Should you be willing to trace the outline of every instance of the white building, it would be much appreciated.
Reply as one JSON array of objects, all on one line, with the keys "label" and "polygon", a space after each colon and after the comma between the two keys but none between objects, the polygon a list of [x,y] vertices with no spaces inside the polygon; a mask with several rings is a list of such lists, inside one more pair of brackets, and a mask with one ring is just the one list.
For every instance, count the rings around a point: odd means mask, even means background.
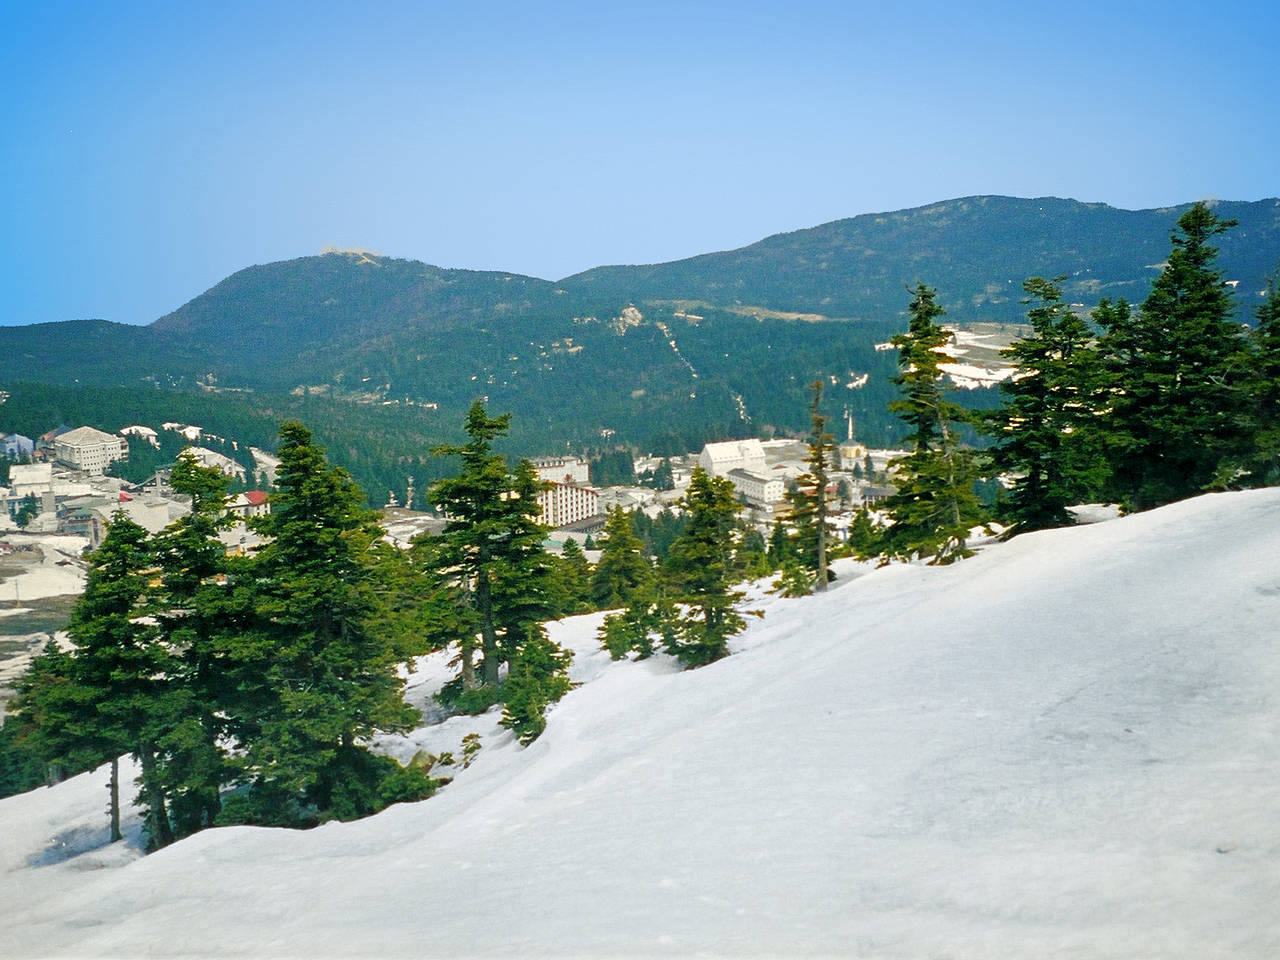
[{"label": "white building", "polygon": [[46,462],[30,464],[10,465],[10,497],[20,500],[31,494],[40,499],[46,492],[53,492],[52,464]]},{"label": "white building", "polygon": [[739,496],[751,506],[763,509],[770,509],[785,498],[785,484],[782,478],[765,474],[756,473],[741,469],[733,469],[726,476],[732,482]]},{"label": "white building", "polygon": [[246,472],[244,467],[234,460],[220,453],[206,448],[195,446],[188,446],[183,452],[192,454],[202,466],[219,470],[225,476],[243,481],[246,479]]},{"label": "white building", "polygon": [[143,499],[124,499],[128,495],[122,494],[118,503],[93,508],[90,517],[89,539],[91,549],[97,549],[105,538],[108,527],[116,513],[121,512],[152,535],[158,533],[174,520],[189,513],[190,506],[158,497],[150,497]]},{"label": "white building", "polygon": [[561,484],[565,483],[583,485],[589,484],[589,464],[577,457],[546,457],[533,459],[531,462],[540,480]]},{"label": "white building", "polygon": [[270,512],[268,494],[263,491],[255,490],[238,494],[227,503],[226,508],[227,512],[243,519],[264,515]]},{"label": "white building", "polygon": [[122,428],[119,433],[124,436],[138,436],[144,439],[154,447],[159,447],[159,442],[158,435],[156,431],[148,427],[140,425],[133,425]]},{"label": "white building", "polygon": [[766,476],[767,472],[765,453],[760,439],[749,439],[719,442],[706,444],[698,458],[699,465],[711,476],[728,476],[731,471],[739,469]]},{"label": "white building", "polygon": [[203,434],[203,428],[193,425],[186,425],[175,422],[167,422],[162,425],[162,429],[173,431],[181,434],[184,438],[190,442],[194,442],[200,439]]},{"label": "white building", "polygon": [[112,461],[125,459],[127,452],[124,440],[118,436],[105,433],[90,427],[84,426],[59,435],[54,439],[55,457],[58,461],[92,475],[102,475]]},{"label": "white building", "polygon": [[541,511],[540,522],[553,527],[559,527],[585,520],[600,514],[600,493],[592,487],[575,483],[553,483],[550,488],[539,493],[538,500]]}]

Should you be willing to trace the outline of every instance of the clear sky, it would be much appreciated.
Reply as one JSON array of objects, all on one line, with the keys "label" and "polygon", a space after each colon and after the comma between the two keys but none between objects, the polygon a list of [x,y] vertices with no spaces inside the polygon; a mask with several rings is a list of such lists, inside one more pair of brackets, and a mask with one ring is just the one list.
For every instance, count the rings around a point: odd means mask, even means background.
[{"label": "clear sky", "polygon": [[600,264],[657,262],[748,244],[773,233],[966,195],[1062,196],[1139,209],[1209,197],[1252,200],[1280,194],[1280,3],[1253,1],[1032,3],[877,2],[330,2],[110,3],[0,2],[0,325],[93,317],[148,324],[244,266],[317,253],[328,245],[365,248],[448,267],[511,270],[553,280]]}]

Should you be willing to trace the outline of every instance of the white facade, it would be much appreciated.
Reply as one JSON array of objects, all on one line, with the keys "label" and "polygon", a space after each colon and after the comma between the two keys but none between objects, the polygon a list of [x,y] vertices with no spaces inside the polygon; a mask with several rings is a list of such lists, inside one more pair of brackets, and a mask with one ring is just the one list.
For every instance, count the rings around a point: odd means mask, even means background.
[{"label": "white facade", "polygon": [[33,495],[39,498],[53,489],[52,464],[43,463],[10,465],[10,496],[16,499],[22,499],[29,495]]},{"label": "white facade", "polygon": [[117,503],[94,508],[91,513],[91,526],[89,531],[90,547],[95,550],[105,538],[108,526],[117,512],[122,512],[132,521],[142,527],[150,534],[158,533],[174,520],[189,513],[189,506],[158,497],[150,497],[143,500],[122,500]]},{"label": "white facade", "polygon": [[560,484],[576,484],[585,485],[589,483],[589,465],[579,458],[573,457],[534,458],[531,462],[538,476],[542,480]]},{"label": "white facade", "polygon": [[538,500],[541,511],[540,522],[553,527],[559,527],[585,520],[600,514],[600,493],[592,487],[571,483],[553,483],[550,488],[539,493]]},{"label": "white facade", "polygon": [[751,506],[762,508],[770,508],[785,498],[785,484],[782,478],[735,468],[727,474],[728,478],[733,484],[738,494]]},{"label": "white facade", "polygon": [[138,436],[144,439],[154,447],[159,447],[158,435],[156,431],[148,427],[140,425],[132,425],[123,428],[118,432],[124,436]]},{"label": "white facade", "polygon": [[270,512],[268,499],[268,495],[262,491],[249,491],[237,495],[228,502],[226,508],[227,512],[242,518],[247,518],[265,515]]},{"label": "white facade", "polygon": [[764,449],[759,439],[751,439],[719,442],[706,444],[698,458],[699,465],[711,476],[728,476],[732,470],[745,470],[752,473],[766,474],[767,468]]},{"label": "white facade", "polygon": [[92,475],[101,475],[112,461],[124,459],[127,454],[124,440],[118,436],[110,434],[86,426],[61,434],[55,438],[55,458],[62,463]]}]

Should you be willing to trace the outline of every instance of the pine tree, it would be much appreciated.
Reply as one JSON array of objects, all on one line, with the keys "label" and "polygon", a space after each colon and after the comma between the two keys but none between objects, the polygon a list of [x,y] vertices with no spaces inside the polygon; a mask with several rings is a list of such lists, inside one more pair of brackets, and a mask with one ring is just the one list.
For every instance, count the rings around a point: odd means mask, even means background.
[{"label": "pine tree", "polygon": [[[511,472],[504,458],[492,451],[492,440],[508,431],[509,415],[490,418],[479,401],[471,406],[466,423],[467,444],[437,448],[436,454],[460,456],[462,464],[457,476],[438,481],[429,495],[449,519],[440,538],[437,559],[454,576],[458,597],[466,603],[480,638],[481,686],[495,692],[499,690],[500,666],[508,665],[508,685],[501,695],[508,703],[508,723],[525,739],[541,731],[542,711],[566,690],[568,655],[547,639],[543,622],[558,615],[554,561],[542,546],[547,530],[539,521],[538,494],[543,487],[529,461],[523,461]],[[461,681],[464,692],[477,687],[469,636],[462,640]]]},{"label": "pine tree", "polygon": [[795,554],[795,545],[781,520],[775,520],[770,532],[767,548],[766,556],[771,573],[781,569],[789,561],[798,559]]},{"label": "pine tree", "polygon": [[931,288],[919,283],[910,302],[908,331],[892,339],[899,352],[899,375],[893,379],[905,395],[889,406],[908,423],[910,453],[891,462],[896,490],[883,504],[892,521],[883,538],[887,554],[899,557],[932,557],[932,563],[947,563],[972,554],[965,544],[970,529],[980,518],[974,486],[976,471],[971,452],[961,447],[955,430],[967,418],[962,408],[944,398],[941,382],[942,349],[951,341],[951,334],[936,322],[944,313]]},{"label": "pine tree", "polygon": [[[811,588],[820,592],[826,590],[829,581],[827,547],[829,533],[827,501],[827,488],[829,484],[829,468],[836,448],[833,435],[825,430],[829,418],[821,413],[822,380],[815,380],[810,386],[813,396],[810,408],[812,433],[808,445],[807,472],[796,479],[796,486],[787,494],[791,505],[791,519],[796,529],[797,555],[802,565],[810,571]],[[791,580],[793,592],[796,581],[794,575]]]},{"label": "pine tree", "polygon": [[362,815],[376,808],[376,787],[369,782],[379,768],[359,742],[377,730],[408,730],[417,714],[401,700],[402,685],[390,644],[370,633],[366,624],[371,611],[369,548],[380,532],[359,491],[345,471],[330,467],[307,429],[294,420],[281,425],[277,485],[270,514],[260,518],[260,529],[270,538],[255,563],[257,631],[240,638],[235,649],[237,681],[248,690],[255,713],[244,747],[246,768],[253,781],[253,803],[235,811],[235,816],[259,822],[301,823],[317,817]]},{"label": "pine tree", "polygon": [[1098,363],[1089,326],[1062,300],[1061,277],[1050,280],[1034,277],[1023,282],[1032,333],[1000,352],[1018,368],[1014,377],[1000,384],[1005,404],[987,418],[986,430],[996,438],[989,455],[993,467],[1014,476],[1004,509],[1011,536],[1021,532],[1073,524],[1074,518],[1067,507],[1090,500],[1100,489],[1106,470],[1100,439],[1093,425],[1098,405]]},{"label": "pine tree", "polygon": [[592,597],[598,609],[609,609],[627,605],[637,593],[643,590],[652,578],[652,567],[643,552],[643,544],[635,532],[631,514],[616,506],[609,511],[604,532],[601,556],[597,562],[592,582]]},{"label": "pine tree", "polygon": [[655,577],[645,589],[634,595],[626,608],[605,618],[597,634],[602,648],[608,652],[613,660],[619,660],[632,652],[637,653],[637,659],[646,659],[654,653],[656,640],[672,653],[677,653],[680,643],[681,620],[660,579]]},{"label": "pine tree", "polygon": [[756,527],[744,525],[736,555],[737,562],[744,576],[749,579],[764,577],[771,572],[768,557],[768,547],[762,533]]},{"label": "pine tree", "polygon": [[1258,322],[1251,339],[1253,364],[1249,387],[1251,400],[1253,447],[1248,463],[1250,482],[1255,485],[1272,485],[1280,483],[1280,270],[1270,280],[1266,297],[1255,313]]},{"label": "pine tree", "polygon": [[40,513],[40,504],[34,494],[27,494],[20,503],[15,515],[15,521],[18,527],[25,530],[29,525]]},{"label": "pine tree", "polygon": [[153,538],[161,585],[156,605],[157,640],[165,645],[171,662],[163,728],[156,742],[157,781],[168,802],[174,835],[179,837],[213,824],[220,811],[220,787],[233,778],[233,764],[223,746],[233,730],[227,718],[239,708],[225,688],[227,636],[235,630],[237,618],[230,603],[227,582],[229,563],[218,533],[231,525],[224,511],[228,479],[217,469],[202,466],[190,452],[181,454],[170,473],[170,483],[176,493],[191,497],[191,511]]},{"label": "pine tree", "polygon": [[45,783],[48,771],[46,759],[37,748],[35,739],[37,732],[34,724],[21,714],[9,713],[0,727],[0,798],[6,797],[29,791]]},{"label": "pine tree", "polygon": [[477,685],[474,673],[473,657],[478,647],[479,619],[472,603],[470,587],[452,564],[452,546],[439,538],[425,533],[414,538],[409,550],[409,560],[414,566],[421,585],[421,639],[424,647],[431,650],[448,649],[452,644],[459,651],[449,665],[459,671],[459,675],[445,684],[437,698],[448,707],[467,713],[481,713],[497,701],[498,691],[493,688],[482,689]]},{"label": "pine tree", "polygon": [[[27,669],[16,681],[17,697],[7,706],[10,714],[2,728],[21,741],[20,750],[40,760],[46,779],[54,782],[113,760],[120,752],[119,745],[106,736],[98,723],[95,692],[78,686],[72,680],[72,654],[51,640],[32,660]],[[118,790],[112,789],[112,841],[119,839]],[[113,765],[113,773],[118,774],[118,767]]]},{"label": "pine tree", "polygon": [[[438,456],[459,456],[462,468],[456,476],[438,481],[430,490],[428,496],[449,519],[441,536],[441,562],[456,570],[469,604],[475,613],[480,640],[481,666],[484,685],[497,689],[502,658],[499,648],[499,625],[495,615],[492,592],[495,565],[500,562],[503,545],[511,541],[514,527],[523,532],[533,523],[536,507],[511,497],[511,477],[505,458],[493,452],[492,440],[508,432],[510,415],[489,418],[482,403],[476,401],[469,410],[465,426],[469,440],[462,446],[439,446],[432,451]],[[462,641],[462,677],[467,688],[475,686],[475,671],[468,639]]]},{"label": "pine tree", "polygon": [[59,697],[67,727],[57,735],[64,738],[92,731],[91,738],[110,756],[112,765],[110,815],[112,839],[119,839],[118,755],[131,752],[141,764],[141,803],[146,810],[145,823],[151,846],[165,846],[174,839],[156,765],[155,744],[165,727],[171,659],[144,619],[149,567],[154,563],[146,531],[118,510],[109,524],[106,537],[90,558],[85,590],[73,609],[67,630],[74,645],[67,671],[67,684]]},{"label": "pine tree", "polygon": [[570,688],[568,672],[573,656],[548,638],[545,622],[562,615],[562,602],[555,594],[555,559],[542,547],[547,529],[537,521],[537,495],[543,486],[529,460],[521,460],[512,476],[512,489],[516,502],[533,503],[535,510],[527,525],[518,523],[497,564],[494,586],[495,613],[502,628],[502,648],[509,672],[503,688],[504,713],[501,723],[514,731],[522,744],[528,744],[544,731],[546,708],[560,699]]},{"label": "pine tree", "polygon": [[672,546],[664,571],[673,586],[673,599],[687,608],[674,652],[685,665],[690,667],[708,664],[728,655],[728,638],[743,629],[745,622],[734,606],[744,595],[731,588],[739,573],[735,558],[736,549],[735,536],[741,533],[736,517],[739,509],[732,483],[727,478],[710,476],[700,467],[695,469],[682,504],[689,517],[688,527]]},{"label": "pine tree", "polygon": [[595,608],[592,597],[593,573],[591,565],[577,541],[571,537],[563,544],[557,566],[559,583],[563,597],[561,604],[562,614],[567,615],[585,613]]},{"label": "pine tree", "polygon": [[521,743],[528,744],[542,733],[546,725],[545,713],[548,706],[561,698],[571,687],[567,673],[573,656],[550,640],[543,625],[527,622],[515,648],[515,654],[504,690],[504,710],[501,724],[514,732]]},{"label": "pine tree", "polygon": [[867,560],[881,552],[881,532],[872,520],[870,506],[864,505],[855,512],[854,519],[849,531],[848,544],[852,556],[860,560]]},{"label": "pine tree", "polygon": [[[407,662],[446,645],[433,642],[429,625],[434,614],[433,582],[420,545],[412,544],[406,550],[383,540],[372,544],[368,557],[373,570],[371,585],[372,610],[368,622],[369,631],[385,640],[392,649],[397,660]],[[423,540],[429,543],[431,538],[424,535]]]},{"label": "pine tree", "polygon": [[1111,389],[1109,409],[1102,421],[1111,448],[1112,476],[1109,494],[1130,510],[1143,510],[1199,493],[1234,473],[1243,459],[1248,440],[1245,344],[1238,325],[1231,322],[1232,296],[1215,264],[1218,249],[1210,244],[1214,237],[1235,225],[1235,221],[1218,219],[1204,203],[1196,203],[1179,219],[1169,259],[1136,316],[1118,306],[1095,310],[1094,319],[1105,329],[1100,345]]}]

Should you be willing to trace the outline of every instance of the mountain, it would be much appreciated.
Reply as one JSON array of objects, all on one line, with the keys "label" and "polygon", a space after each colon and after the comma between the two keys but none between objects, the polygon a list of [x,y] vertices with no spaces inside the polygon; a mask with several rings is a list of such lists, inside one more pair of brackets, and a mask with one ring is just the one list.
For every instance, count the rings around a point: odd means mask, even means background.
[{"label": "mountain", "polygon": [[[1067,276],[1067,293],[1085,310],[1105,296],[1141,300],[1169,250],[1169,235],[1183,207],[1138,212],[1051,198],[971,197],[893,213],[866,215],[772,237],[738,250],[653,266],[603,267],[555,282],[507,273],[452,270],[364,253],[335,253],[246,268],[144,329],[92,321],[0,329],[0,385],[26,380],[97,387],[116,385],[325,396],[339,401],[415,409],[415,418],[436,418],[440,437],[453,429],[477,396],[516,416],[514,440],[523,453],[628,441],[662,453],[698,448],[705,439],[805,430],[809,382],[824,377],[831,411],[849,410],[864,440],[892,443],[901,428],[884,408],[893,394],[894,355],[874,348],[905,326],[906,286],[922,280],[935,286],[954,324],[1017,324],[1022,318],[1021,281],[1030,275]],[[1218,203],[1216,210],[1241,224],[1221,238],[1222,266],[1235,285],[1241,317],[1248,317],[1280,255],[1280,200]]]},{"label": "mountain", "polygon": [[[1087,307],[1104,297],[1141,301],[1168,254],[1171,229],[1190,204],[1139,212],[1057,198],[1024,199],[979,195],[891,213],[865,215],[771,237],[741,249],[645,267],[621,266],[595,268],[561,282],[566,288],[643,300],[676,296],[728,306],[737,304],[863,320],[902,315],[905,309],[904,287],[923,281],[936,288],[953,322],[1018,321],[1024,278],[1066,276],[1065,293]],[[1221,262],[1229,280],[1238,281],[1237,298],[1241,311],[1250,314],[1280,258],[1280,199],[1255,202],[1213,202],[1215,214],[1240,223],[1220,238]]]},{"label": "mountain", "polygon": [[[552,625],[557,639],[576,647],[575,689],[551,710],[545,735],[521,749],[490,715],[449,720],[382,743],[398,756],[455,749],[470,729],[483,735],[479,759],[436,796],[362,821],[301,832],[241,827],[206,831],[145,859],[129,844],[103,845],[105,771],[0,801],[0,900],[6,907],[6,956],[433,957],[551,956],[1224,958],[1280,956],[1277,783],[1280,772],[1280,584],[1272,560],[1280,549],[1280,489],[1206,496],[1116,521],[1022,536],[950,567],[845,565],[829,594],[790,601],[754,590],[748,605],[763,610],[720,663],[685,672],[666,659],[612,663],[593,644],[600,614]],[[443,656],[422,662],[412,693],[420,703],[444,675]]]}]

